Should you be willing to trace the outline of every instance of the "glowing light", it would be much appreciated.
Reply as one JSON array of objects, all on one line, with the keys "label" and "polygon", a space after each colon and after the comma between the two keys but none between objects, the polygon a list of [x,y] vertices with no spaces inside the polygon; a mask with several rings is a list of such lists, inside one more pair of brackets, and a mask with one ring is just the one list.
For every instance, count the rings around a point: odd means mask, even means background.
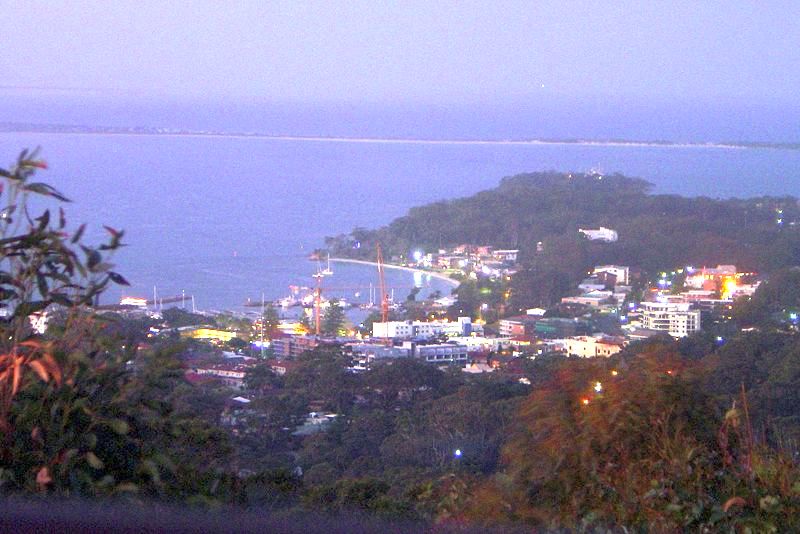
[{"label": "glowing light", "polygon": [[415,261],[415,262],[419,262],[422,258],[423,256],[423,252],[419,250],[415,250],[413,253],[413,257]]},{"label": "glowing light", "polygon": [[733,294],[735,294],[738,289],[738,286],[735,278],[727,278],[724,282],[723,289],[721,293],[722,298],[727,300],[727,299],[731,298]]},{"label": "glowing light", "polygon": [[590,402],[588,398],[583,398],[581,401],[582,404],[584,405],[588,405]]},{"label": "glowing light", "polygon": [[790,320],[795,321],[799,320],[798,319],[798,314],[794,312],[791,312],[789,316]]},{"label": "glowing light", "polygon": [[598,393],[602,392],[603,389],[602,384],[602,383],[598,381],[598,382],[595,383],[594,387],[594,391]]},{"label": "glowing light", "polygon": [[612,370],[611,372],[612,376],[616,376],[618,375],[618,371],[616,370]]},{"label": "glowing light", "polygon": [[461,449],[457,449],[454,451],[454,455],[457,459],[458,458],[462,457],[462,453]]}]

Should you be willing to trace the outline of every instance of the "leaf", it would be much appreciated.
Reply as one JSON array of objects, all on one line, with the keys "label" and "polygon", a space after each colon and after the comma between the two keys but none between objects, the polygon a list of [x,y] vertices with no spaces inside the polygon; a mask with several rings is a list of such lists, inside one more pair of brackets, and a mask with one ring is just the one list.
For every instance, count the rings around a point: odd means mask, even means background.
[{"label": "leaf", "polygon": [[47,382],[49,379],[49,374],[44,365],[40,361],[36,360],[31,360],[33,361],[28,362],[28,366],[39,376],[42,381]]},{"label": "leaf", "polygon": [[722,509],[726,512],[733,506],[745,506],[746,502],[743,498],[738,496],[733,496],[735,497],[730,498],[725,502]]},{"label": "leaf", "polygon": [[44,466],[45,467],[40,468],[37,473],[36,480],[37,485],[41,487],[45,486],[51,483],[52,481],[48,467]]},{"label": "leaf", "polygon": [[122,236],[123,232],[117,230],[111,227],[104,225],[103,228],[107,231],[114,237],[118,238]]},{"label": "leaf", "polygon": [[104,463],[92,452],[90,451],[86,453],[85,457],[90,466],[97,470],[104,468]]},{"label": "leaf", "polygon": [[41,297],[45,299],[48,295],[49,290],[48,288],[47,281],[45,277],[42,273],[37,272],[36,274],[37,288]]},{"label": "leaf", "polygon": [[13,364],[12,387],[12,397],[17,393],[20,383],[21,379],[21,357],[15,357]]},{"label": "leaf", "polygon": [[108,423],[112,430],[119,435],[124,435],[128,433],[130,429],[129,424],[125,421],[121,419],[111,419]]},{"label": "leaf", "polygon": [[89,270],[93,270],[97,265],[101,263],[102,257],[98,251],[87,247],[82,247],[86,255],[87,259],[87,266]]},{"label": "leaf", "polygon": [[121,275],[115,272],[109,270],[108,274],[109,278],[115,283],[119,285],[128,286],[131,284]]},{"label": "leaf", "polygon": [[39,221],[38,231],[42,231],[48,226],[50,219],[50,210],[45,210],[42,215],[36,218],[35,220]]},{"label": "leaf", "polygon": [[32,429],[31,436],[32,441],[38,444],[38,445],[42,445],[44,444],[44,440],[42,434],[41,427],[37,426]]},{"label": "leaf", "polygon": [[69,202],[71,201],[58,191],[51,186],[44,183],[37,182],[35,183],[26,184],[23,189],[26,191],[32,192],[43,195],[52,197],[65,202]]},{"label": "leaf", "polygon": [[85,223],[80,225],[80,226],[71,239],[71,243],[74,244],[78,242],[81,238],[86,229],[86,225]]},{"label": "leaf", "polygon": [[62,376],[60,367],[53,356],[48,353],[42,355],[39,361],[45,364],[47,369],[52,376],[57,385],[60,385],[62,380]]}]

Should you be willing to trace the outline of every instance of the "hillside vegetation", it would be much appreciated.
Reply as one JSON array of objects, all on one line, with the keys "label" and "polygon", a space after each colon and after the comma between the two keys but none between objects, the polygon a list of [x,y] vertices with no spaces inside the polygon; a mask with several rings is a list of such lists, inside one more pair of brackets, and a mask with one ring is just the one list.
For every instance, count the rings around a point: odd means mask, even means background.
[{"label": "hillside vegetation", "polygon": [[[686,265],[736,264],[742,270],[768,273],[780,268],[800,264],[800,206],[794,197],[762,197],[746,199],[719,199],[651,194],[652,184],[644,180],[615,174],[611,175],[541,172],[504,178],[498,187],[468,197],[412,208],[407,214],[376,230],[355,229],[349,234],[328,238],[325,243],[335,255],[368,258],[374,257],[376,244],[380,242],[387,256],[408,256],[412,249],[434,250],[463,243],[490,245],[502,248],[519,248],[523,272],[514,283],[514,293],[524,300],[518,304],[548,304],[562,292],[539,295],[533,286],[553,284],[566,288],[575,282],[593,265],[611,263],[630,265],[651,273]],[[612,243],[592,242],[578,232],[578,228],[596,228],[602,226],[618,231],[619,241]],[[542,252],[536,253],[539,241],[543,246]]]}]

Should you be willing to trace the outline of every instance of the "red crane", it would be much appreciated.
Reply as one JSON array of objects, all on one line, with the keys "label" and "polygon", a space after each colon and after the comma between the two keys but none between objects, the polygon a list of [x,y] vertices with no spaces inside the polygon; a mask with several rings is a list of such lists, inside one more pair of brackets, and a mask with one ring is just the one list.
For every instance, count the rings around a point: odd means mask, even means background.
[{"label": "red crane", "polygon": [[320,272],[313,275],[317,283],[316,287],[314,303],[315,317],[315,333],[316,337],[320,337],[321,327],[321,309],[320,311],[321,303],[322,281],[324,275]]},{"label": "red crane", "polygon": [[381,322],[385,323],[388,322],[389,314],[389,298],[386,289],[383,259],[380,243],[377,243],[377,265],[379,280],[381,299]]}]

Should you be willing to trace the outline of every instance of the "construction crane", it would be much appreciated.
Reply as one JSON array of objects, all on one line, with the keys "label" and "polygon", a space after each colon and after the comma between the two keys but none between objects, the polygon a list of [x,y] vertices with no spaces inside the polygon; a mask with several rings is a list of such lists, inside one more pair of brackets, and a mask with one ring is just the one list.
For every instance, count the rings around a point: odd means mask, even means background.
[{"label": "construction crane", "polygon": [[380,244],[379,242],[377,245],[377,268],[379,277],[379,281],[381,298],[381,322],[385,323],[388,322],[389,314],[389,297],[387,293],[384,272],[384,266],[382,252]]},{"label": "construction crane", "polygon": [[325,275],[321,272],[318,272],[312,276],[316,279],[316,287],[314,303],[315,317],[315,334],[317,338],[320,336],[321,328],[321,303],[322,281]]}]

